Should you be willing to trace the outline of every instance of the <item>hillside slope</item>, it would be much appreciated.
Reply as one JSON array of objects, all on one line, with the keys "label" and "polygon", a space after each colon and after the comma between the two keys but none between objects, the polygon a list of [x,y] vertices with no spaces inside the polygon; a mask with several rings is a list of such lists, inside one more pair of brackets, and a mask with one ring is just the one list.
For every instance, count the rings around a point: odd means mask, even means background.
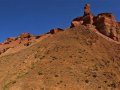
[{"label": "hillside slope", "polygon": [[120,90],[120,44],[116,43],[117,42],[112,42],[112,39],[108,40],[97,34],[94,30],[81,25],[82,26],[65,29],[63,32],[57,33],[49,37],[48,37],[41,41],[33,45],[27,47],[27,48],[15,53],[0,57],[0,90]]}]

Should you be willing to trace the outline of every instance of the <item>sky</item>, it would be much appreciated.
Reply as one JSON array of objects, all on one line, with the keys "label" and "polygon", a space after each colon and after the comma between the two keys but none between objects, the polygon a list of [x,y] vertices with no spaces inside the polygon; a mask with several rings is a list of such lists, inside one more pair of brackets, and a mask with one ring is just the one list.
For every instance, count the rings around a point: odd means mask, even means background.
[{"label": "sky", "polygon": [[108,12],[113,13],[118,21],[120,21],[120,0],[0,0],[0,42],[4,41],[6,38],[11,37],[15,37],[24,32],[28,32],[34,35],[39,35],[47,32],[51,29],[56,28],[64,28],[69,27],[72,20],[74,18],[78,16],[82,16],[83,14],[83,8],[86,3],[92,4],[91,5],[91,9],[93,14],[96,15],[103,12]]}]

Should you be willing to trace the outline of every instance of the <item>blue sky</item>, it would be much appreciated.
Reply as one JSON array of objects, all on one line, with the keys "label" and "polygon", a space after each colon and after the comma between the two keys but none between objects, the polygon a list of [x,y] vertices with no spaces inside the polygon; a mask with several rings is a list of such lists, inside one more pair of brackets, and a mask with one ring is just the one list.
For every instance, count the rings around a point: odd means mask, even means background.
[{"label": "blue sky", "polygon": [[94,15],[95,15],[102,12],[109,12],[113,13],[118,21],[120,21],[120,0],[0,0],[0,39],[0,43],[8,37],[12,37],[17,36],[22,33],[24,32],[28,32],[33,34],[34,35],[40,35],[40,34],[48,32],[50,29],[59,27],[60,28],[65,28],[69,26],[70,26],[70,24],[71,20],[77,16],[79,16],[83,15],[83,10],[84,4],[89,3],[91,4],[91,8]]}]

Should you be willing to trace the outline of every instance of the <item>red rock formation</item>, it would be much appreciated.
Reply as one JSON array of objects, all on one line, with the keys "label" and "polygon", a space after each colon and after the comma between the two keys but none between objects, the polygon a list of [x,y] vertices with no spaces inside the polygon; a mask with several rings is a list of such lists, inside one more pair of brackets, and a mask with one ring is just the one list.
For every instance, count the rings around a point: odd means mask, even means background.
[{"label": "red rock formation", "polygon": [[99,14],[95,17],[94,18],[94,24],[97,25],[99,24],[108,26],[117,27],[118,27],[118,23],[116,21],[114,16],[110,13],[101,13],[103,14]]},{"label": "red rock formation", "polygon": [[91,4],[86,4],[84,8],[84,16],[89,15],[91,14],[90,5]]},{"label": "red rock formation", "polygon": [[90,9],[90,5],[88,4],[86,4],[84,8],[84,15],[76,18],[72,20],[74,21],[71,22],[71,28],[74,27],[82,25],[86,25],[91,24],[89,25],[94,25],[99,32],[117,41],[119,41],[120,39],[120,23],[116,21],[114,16],[110,13],[103,13],[96,15],[98,16],[93,16]]},{"label": "red rock formation", "polygon": [[91,12],[90,5],[91,4],[86,4],[84,8],[84,13],[83,20],[83,24],[93,24],[93,16]]},{"label": "red rock formation", "polygon": [[95,18],[94,16],[94,24],[99,31],[103,34],[115,40],[118,40],[117,34],[117,30],[119,29],[118,23],[116,21],[114,16],[110,13],[100,13],[102,14],[98,14]]},{"label": "red rock formation", "polygon": [[33,42],[41,40],[49,36],[50,35],[55,34],[59,32],[63,31],[63,29],[57,28],[50,30],[50,32],[49,32],[46,34],[45,34],[38,36],[33,36],[32,34],[28,33],[23,33],[19,35],[19,36],[15,38],[11,37],[6,39],[3,43],[0,43],[0,56],[3,52],[4,54],[9,48],[13,48],[20,45],[20,46],[23,45],[21,46],[26,46],[26,47],[32,44]]},{"label": "red rock formation", "polygon": [[18,37],[22,39],[27,38],[29,38],[33,36],[32,34],[28,33],[23,33],[18,36]]},{"label": "red rock formation", "polygon": [[93,24],[93,16],[94,15],[91,14],[83,16],[83,23],[84,25],[89,24]]},{"label": "red rock formation", "polygon": [[118,35],[117,35],[119,42],[120,40],[120,22],[118,22],[118,25],[119,29],[117,31]]},{"label": "red rock formation", "polygon": [[93,24],[93,16],[90,9],[90,5],[88,4],[86,4],[84,8],[84,15],[76,18],[72,20],[74,21],[71,22],[71,27],[74,27],[79,26],[83,24],[83,25],[92,24]]},{"label": "red rock formation", "polygon": [[[24,46],[25,43],[29,43],[36,39],[36,36],[34,36],[29,33],[23,33],[21,34],[17,37],[15,38],[11,37],[6,39],[2,44],[1,42],[0,49],[0,54],[4,53],[5,52],[10,48],[14,47],[20,44],[23,44]],[[27,44],[27,45],[28,45],[29,44]]]}]

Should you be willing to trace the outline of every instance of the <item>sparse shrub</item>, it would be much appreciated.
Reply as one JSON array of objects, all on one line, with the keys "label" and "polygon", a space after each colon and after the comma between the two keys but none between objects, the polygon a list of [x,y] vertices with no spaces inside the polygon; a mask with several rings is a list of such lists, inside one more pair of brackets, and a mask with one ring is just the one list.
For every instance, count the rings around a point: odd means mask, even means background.
[{"label": "sparse shrub", "polygon": [[42,59],[46,56],[42,56],[38,59]]},{"label": "sparse shrub", "polygon": [[68,56],[71,58],[72,58],[72,56]]},{"label": "sparse shrub", "polygon": [[73,63],[77,64],[81,64],[81,62],[80,61],[76,61]]},{"label": "sparse shrub", "polygon": [[55,77],[60,77],[57,75],[55,75]]},{"label": "sparse shrub", "polygon": [[11,81],[4,86],[3,89],[3,90],[7,90],[9,87],[11,85],[16,83],[16,80],[12,80],[14,81]]},{"label": "sparse shrub", "polygon": [[85,83],[89,83],[89,80],[85,80]]},{"label": "sparse shrub", "polygon": [[63,81],[60,81],[56,84],[60,84],[64,82]]},{"label": "sparse shrub", "polygon": [[16,83],[15,79],[13,82],[12,80],[12,84],[15,84]]},{"label": "sparse shrub", "polygon": [[94,78],[98,77],[96,76],[98,75],[93,75]]},{"label": "sparse shrub", "polygon": [[37,54],[36,55],[35,53],[34,58],[37,58]]},{"label": "sparse shrub", "polygon": [[39,70],[38,75],[42,75],[44,74],[40,71]]},{"label": "sparse shrub", "polygon": [[33,62],[30,68],[33,69],[35,68],[35,64]]},{"label": "sparse shrub", "polygon": [[116,88],[116,84],[115,83],[111,83],[113,84],[108,85],[109,87]]},{"label": "sparse shrub", "polygon": [[25,43],[24,46],[28,46],[31,45],[32,42],[27,42],[29,43]]},{"label": "sparse shrub", "polygon": [[107,83],[107,81],[104,81],[104,83]]},{"label": "sparse shrub", "polygon": [[20,74],[16,77],[18,78],[21,78],[28,74],[28,72],[23,72],[19,73]]},{"label": "sparse shrub", "polygon": [[52,60],[56,60],[57,58],[55,56],[51,56],[52,58]]},{"label": "sparse shrub", "polygon": [[97,87],[100,88],[101,88],[101,86]]}]

